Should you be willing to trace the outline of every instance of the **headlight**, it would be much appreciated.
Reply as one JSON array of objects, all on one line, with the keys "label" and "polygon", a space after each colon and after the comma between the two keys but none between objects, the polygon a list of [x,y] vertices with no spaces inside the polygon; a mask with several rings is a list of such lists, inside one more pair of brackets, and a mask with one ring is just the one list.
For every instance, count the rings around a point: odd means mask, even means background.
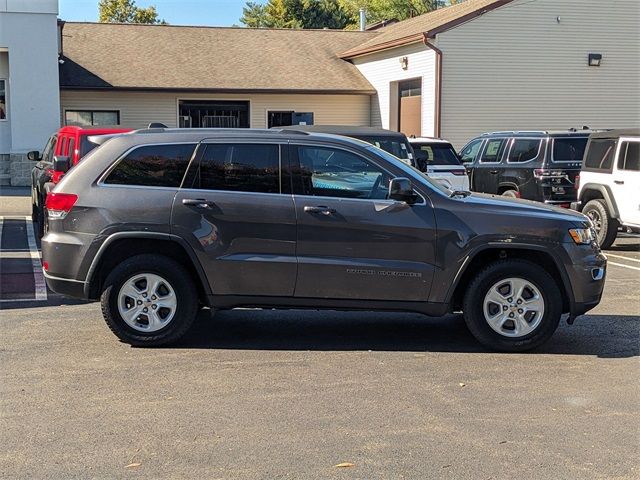
[{"label": "headlight", "polygon": [[594,240],[593,231],[589,228],[580,228],[578,229],[569,229],[569,233],[572,238],[576,244],[580,245],[587,244],[591,244]]}]

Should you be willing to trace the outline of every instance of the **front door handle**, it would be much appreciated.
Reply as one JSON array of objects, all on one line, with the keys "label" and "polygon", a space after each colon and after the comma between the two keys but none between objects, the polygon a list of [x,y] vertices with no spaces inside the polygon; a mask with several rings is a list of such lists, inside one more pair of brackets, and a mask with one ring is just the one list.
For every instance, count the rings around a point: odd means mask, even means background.
[{"label": "front door handle", "polygon": [[621,185],[624,184],[624,181],[620,180],[614,180],[614,183],[617,184]]},{"label": "front door handle", "polygon": [[198,208],[209,209],[214,205],[214,202],[210,202],[204,199],[183,199],[182,204],[186,206],[193,206]]},{"label": "front door handle", "polygon": [[325,215],[330,215],[336,213],[335,209],[324,206],[305,206],[304,208],[304,212],[306,213],[310,213],[314,214],[317,213]]},{"label": "front door handle", "polygon": [[490,170],[489,173],[492,174],[498,174],[498,170]]}]

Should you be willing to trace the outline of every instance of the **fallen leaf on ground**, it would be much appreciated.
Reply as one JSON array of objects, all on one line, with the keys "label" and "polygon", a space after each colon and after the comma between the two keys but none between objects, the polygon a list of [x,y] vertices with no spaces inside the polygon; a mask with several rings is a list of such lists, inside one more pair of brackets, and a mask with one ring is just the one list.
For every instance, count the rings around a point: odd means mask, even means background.
[{"label": "fallen leaf on ground", "polygon": [[461,382],[459,384],[460,387],[465,387],[466,385],[465,383]]},{"label": "fallen leaf on ground", "polygon": [[136,468],[142,465],[140,464],[142,463],[131,463],[128,465],[124,467],[127,468]]},{"label": "fallen leaf on ground", "polygon": [[347,468],[356,466],[352,463],[346,462],[335,465],[335,467],[340,468]]}]

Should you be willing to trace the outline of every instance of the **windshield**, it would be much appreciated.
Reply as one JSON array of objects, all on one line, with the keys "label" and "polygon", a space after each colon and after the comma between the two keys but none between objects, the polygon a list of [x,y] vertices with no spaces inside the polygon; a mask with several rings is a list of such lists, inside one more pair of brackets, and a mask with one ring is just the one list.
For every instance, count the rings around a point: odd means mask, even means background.
[{"label": "windshield", "polygon": [[449,166],[461,166],[461,163],[456,153],[451,144],[445,143],[412,143],[418,166],[421,171],[425,171],[428,166],[440,165]]},{"label": "windshield", "polygon": [[362,140],[375,146],[401,159],[406,160],[411,158],[409,148],[406,142],[401,139],[397,138],[382,136],[363,136],[360,135],[352,137]]},{"label": "windshield", "polygon": [[583,159],[584,153],[588,139],[587,137],[581,137],[575,138],[555,138],[553,142],[553,153],[552,158],[554,162],[581,162]]},{"label": "windshield", "polygon": [[365,148],[370,151],[388,161],[401,168],[406,172],[408,177],[414,177],[427,184],[435,190],[446,195],[450,194],[450,190],[439,183],[430,178],[425,174],[421,172],[417,169],[399,160],[394,156],[383,150],[374,146]]}]

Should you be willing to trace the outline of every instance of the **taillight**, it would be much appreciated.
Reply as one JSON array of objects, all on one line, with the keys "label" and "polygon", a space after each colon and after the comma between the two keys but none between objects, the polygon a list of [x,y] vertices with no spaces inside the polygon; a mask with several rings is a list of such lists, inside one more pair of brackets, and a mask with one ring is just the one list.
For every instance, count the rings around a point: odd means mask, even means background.
[{"label": "taillight", "polygon": [[46,169],[46,172],[45,172],[47,176],[52,177],[54,173],[54,170],[50,168]]},{"label": "taillight", "polygon": [[581,174],[577,174],[574,181],[574,187],[577,191],[579,189],[580,175]]},{"label": "taillight", "polygon": [[451,170],[451,173],[456,176],[466,176],[467,174],[466,168],[461,170]]},{"label": "taillight", "polygon": [[43,268],[45,272],[48,271],[49,267],[49,265],[47,261],[44,261],[43,264]]},{"label": "taillight", "polygon": [[53,171],[51,178],[52,183],[56,184],[61,180],[64,175],[65,172],[59,171]]},{"label": "taillight", "polygon": [[47,195],[45,204],[49,218],[65,218],[73,207],[79,197],[75,194],[59,193],[49,192]]}]

